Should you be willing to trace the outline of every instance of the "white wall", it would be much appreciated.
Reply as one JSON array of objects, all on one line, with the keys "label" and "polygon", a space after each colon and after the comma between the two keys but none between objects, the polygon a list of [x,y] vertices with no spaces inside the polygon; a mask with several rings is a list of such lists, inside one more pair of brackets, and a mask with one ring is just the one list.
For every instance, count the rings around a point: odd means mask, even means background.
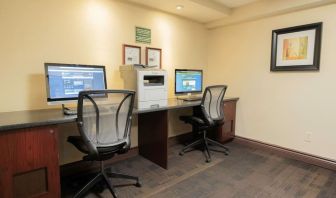
[{"label": "white wall", "polygon": [[[336,83],[336,61],[335,57],[336,47],[336,23],[335,16],[336,4],[313,9],[230,26],[210,31],[209,36],[208,65],[207,78],[210,84],[215,83],[224,83],[229,86],[227,95],[240,97],[238,104],[236,130],[237,135],[328,158],[336,159],[335,141],[336,137],[336,93],[333,88]],[[270,72],[271,38],[272,30],[282,28],[312,23],[323,21],[322,46],[320,72]],[[311,143],[304,141],[306,132],[312,132]]]}]

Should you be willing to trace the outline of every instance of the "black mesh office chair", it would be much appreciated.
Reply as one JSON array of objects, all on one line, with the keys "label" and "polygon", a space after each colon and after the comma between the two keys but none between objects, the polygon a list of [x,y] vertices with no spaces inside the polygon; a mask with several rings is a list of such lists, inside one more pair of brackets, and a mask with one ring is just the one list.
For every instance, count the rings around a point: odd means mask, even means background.
[{"label": "black mesh office chair", "polygon": [[103,161],[111,158],[116,154],[121,154],[127,152],[130,147],[130,135],[132,114],[135,92],[126,90],[94,90],[90,91],[83,91],[79,93],[77,112],[78,114],[77,123],[80,134],[80,136],[68,136],[68,142],[72,143],[77,149],[86,154],[83,158],[83,160],[92,161],[101,161],[101,167],[100,172],[77,193],[74,197],[81,197],[87,193],[96,184],[102,181],[106,183],[108,188],[114,197],[117,197],[109,178],[122,178],[134,180],[136,181],[135,185],[140,188],[139,178],[137,177],[114,173],[111,171],[110,167],[105,168]]},{"label": "black mesh office chair", "polygon": [[202,99],[201,104],[201,115],[196,117],[197,116],[181,116],[180,119],[186,123],[192,124],[193,128],[193,132],[202,136],[198,140],[184,147],[180,153],[182,156],[185,152],[190,151],[191,148],[201,145],[206,158],[206,162],[210,162],[211,158],[209,148],[209,144],[211,145],[218,146],[224,149],[222,152],[227,156],[229,149],[222,144],[207,137],[207,131],[214,129],[217,127],[221,127],[224,123],[224,113],[223,106],[224,102],[223,100],[227,87],[226,85],[217,85],[213,86],[210,86],[205,89]]}]

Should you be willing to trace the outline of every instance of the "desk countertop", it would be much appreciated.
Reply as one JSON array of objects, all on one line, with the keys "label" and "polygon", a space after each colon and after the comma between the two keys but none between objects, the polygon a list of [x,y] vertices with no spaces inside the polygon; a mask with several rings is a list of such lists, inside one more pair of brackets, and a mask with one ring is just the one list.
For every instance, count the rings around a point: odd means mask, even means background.
[{"label": "desk countertop", "polygon": [[[33,127],[49,125],[66,123],[75,122],[77,117],[76,115],[70,116],[64,115],[61,109],[42,109],[40,110],[32,110],[22,111],[8,112],[0,113],[0,132],[3,131],[18,129]],[[173,99],[168,99],[168,106],[158,108],[144,109],[134,109],[133,113],[136,114],[146,113],[165,110],[184,108],[196,106],[200,105],[200,101],[186,102],[181,100]],[[225,98],[224,101],[237,100],[239,98]]]}]

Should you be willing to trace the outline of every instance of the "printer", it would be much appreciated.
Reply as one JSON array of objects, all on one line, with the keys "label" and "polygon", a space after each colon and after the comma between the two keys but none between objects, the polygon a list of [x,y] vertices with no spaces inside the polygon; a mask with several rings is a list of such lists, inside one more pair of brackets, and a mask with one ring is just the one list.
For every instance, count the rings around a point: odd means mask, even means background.
[{"label": "printer", "polygon": [[144,65],[133,64],[135,65],[123,65],[119,67],[120,73],[122,78],[124,82],[124,88],[134,90],[136,91],[135,105],[138,109],[155,108],[167,106],[168,102],[168,92],[167,71]]}]

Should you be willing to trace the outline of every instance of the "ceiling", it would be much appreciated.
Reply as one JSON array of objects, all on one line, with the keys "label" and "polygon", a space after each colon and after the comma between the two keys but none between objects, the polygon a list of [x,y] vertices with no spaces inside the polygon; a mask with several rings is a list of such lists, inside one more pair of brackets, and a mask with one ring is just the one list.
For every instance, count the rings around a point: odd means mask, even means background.
[{"label": "ceiling", "polygon": [[[336,0],[124,0],[128,2],[139,5],[158,10],[180,16],[206,25],[209,29],[232,24],[276,15],[307,9],[329,4],[336,3]],[[183,6],[183,9],[178,10],[177,7],[179,5]]]},{"label": "ceiling", "polygon": [[225,6],[232,8],[238,7],[241,6],[257,1],[258,0],[213,0],[224,5]]},{"label": "ceiling", "polygon": [[[146,6],[177,15],[194,20],[198,22],[205,23],[216,20],[220,19],[229,15],[231,11],[231,9],[240,6],[253,2],[258,0],[126,0],[133,3]],[[183,9],[179,10],[175,9],[177,5],[182,5]]]}]

